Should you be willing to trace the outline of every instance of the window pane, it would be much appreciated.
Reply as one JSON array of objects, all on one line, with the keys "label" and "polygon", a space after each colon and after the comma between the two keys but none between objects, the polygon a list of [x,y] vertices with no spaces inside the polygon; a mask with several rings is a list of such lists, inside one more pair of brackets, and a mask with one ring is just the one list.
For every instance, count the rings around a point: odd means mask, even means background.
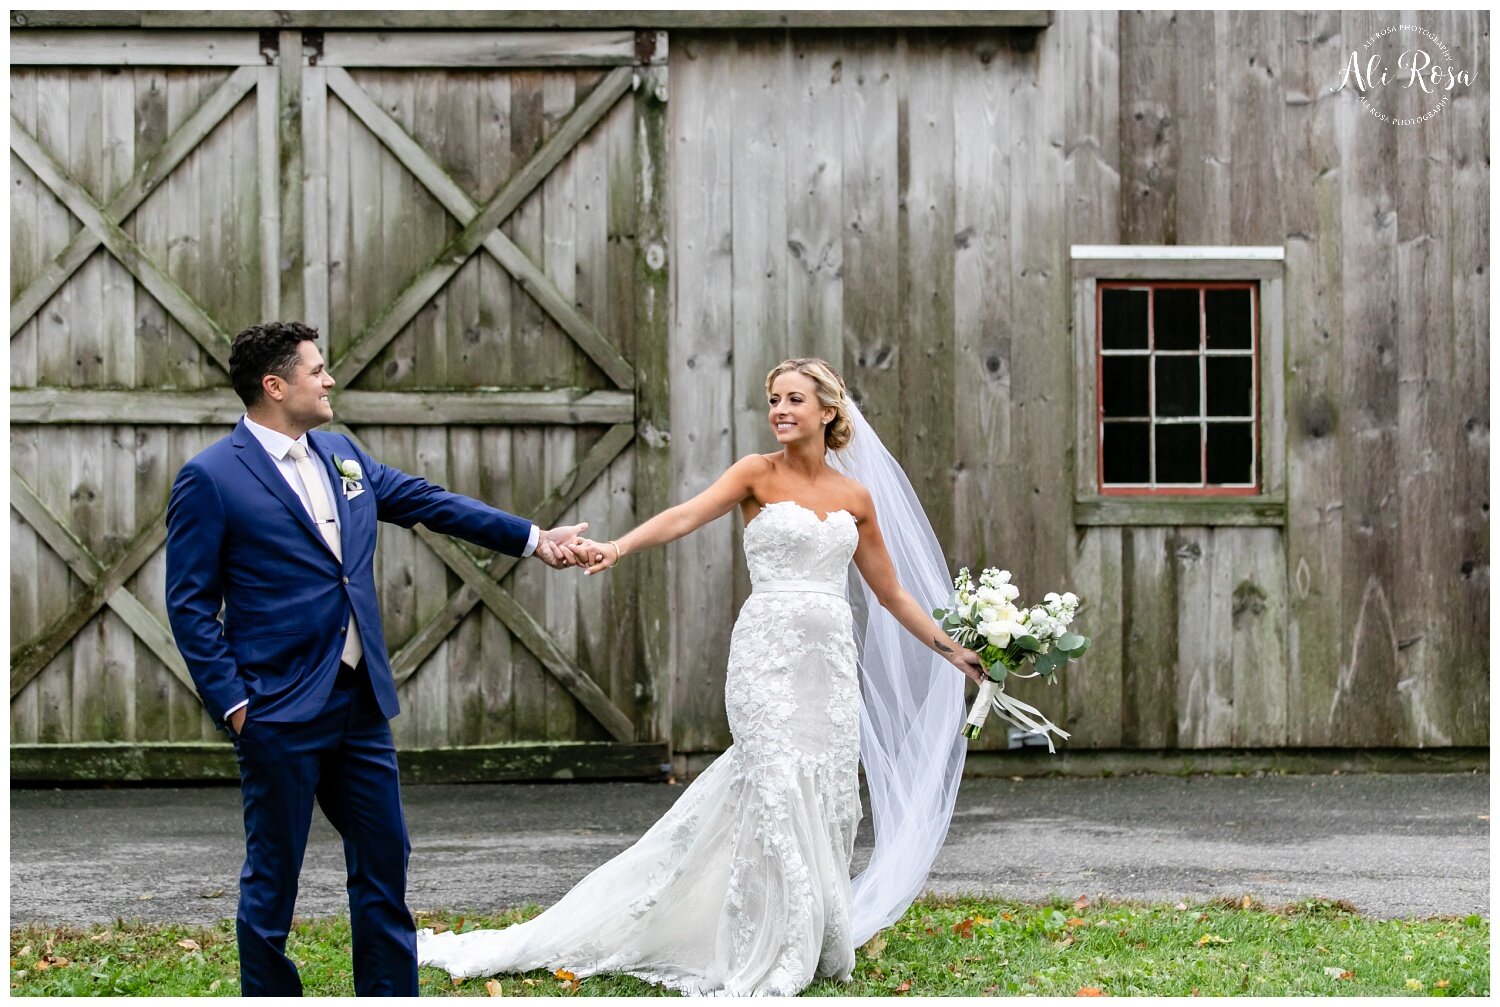
[{"label": "window pane", "polygon": [[1104,423],[1102,449],[1103,475],[1105,483],[1146,483],[1150,480],[1149,457],[1149,423]]},{"label": "window pane", "polygon": [[1154,328],[1155,338],[1154,349],[1199,349],[1200,343],[1199,288],[1167,288],[1154,290],[1155,307]]},{"label": "window pane", "polygon": [[1215,349],[1247,349],[1252,347],[1251,304],[1251,294],[1249,289],[1228,290],[1211,290],[1205,291],[1205,318],[1208,347]]},{"label": "window pane", "polygon": [[1253,482],[1251,423],[1210,423],[1208,427],[1207,452],[1208,482],[1216,484],[1234,483],[1248,484]]},{"label": "window pane", "polygon": [[1161,417],[1199,416],[1199,356],[1181,357],[1155,357],[1156,373],[1156,416]]},{"label": "window pane", "polygon": [[1158,484],[1169,483],[1185,483],[1200,484],[1202,465],[1201,428],[1199,424],[1166,424],[1156,426],[1156,480]]},{"label": "window pane", "polygon": [[1145,290],[1106,288],[1102,292],[1102,346],[1106,349],[1146,349],[1148,345],[1147,315],[1149,293]]},{"label": "window pane", "polygon": [[1101,389],[1103,412],[1106,417],[1145,417],[1149,415],[1148,378],[1149,358],[1144,356],[1134,357],[1112,357],[1106,356],[1103,361],[1103,369]]},{"label": "window pane", "polygon": [[1206,362],[1207,374],[1207,415],[1246,417],[1252,415],[1252,361],[1250,357],[1209,357]]}]

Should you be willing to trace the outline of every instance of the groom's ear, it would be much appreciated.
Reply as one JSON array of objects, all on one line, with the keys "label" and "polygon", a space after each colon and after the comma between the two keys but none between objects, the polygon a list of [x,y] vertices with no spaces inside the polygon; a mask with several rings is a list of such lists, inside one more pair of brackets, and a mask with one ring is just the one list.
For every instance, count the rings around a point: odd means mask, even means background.
[{"label": "groom's ear", "polygon": [[264,397],[280,402],[284,398],[286,390],[286,382],[279,376],[273,373],[262,376],[261,383]]}]

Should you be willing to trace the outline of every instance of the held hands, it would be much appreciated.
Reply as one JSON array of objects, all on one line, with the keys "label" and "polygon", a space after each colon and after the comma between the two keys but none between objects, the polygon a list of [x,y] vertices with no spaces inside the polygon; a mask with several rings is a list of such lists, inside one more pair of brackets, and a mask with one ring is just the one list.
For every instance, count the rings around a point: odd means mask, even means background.
[{"label": "held hands", "polygon": [[539,536],[538,543],[533,555],[550,567],[558,570],[581,564],[581,556],[579,551],[584,540],[578,536],[589,527],[586,522],[572,526],[565,526],[542,531]]},{"label": "held hands", "polygon": [[586,575],[604,571],[616,565],[624,554],[616,542],[608,541],[601,543],[584,539],[582,547],[576,550],[580,563],[586,566]]}]

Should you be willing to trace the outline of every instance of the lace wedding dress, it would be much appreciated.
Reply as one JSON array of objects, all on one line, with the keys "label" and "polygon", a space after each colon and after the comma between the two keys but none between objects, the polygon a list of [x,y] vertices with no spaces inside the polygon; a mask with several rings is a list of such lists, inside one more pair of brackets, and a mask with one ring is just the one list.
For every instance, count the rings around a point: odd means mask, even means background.
[{"label": "lace wedding dress", "polygon": [[753,588],[734,625],[724,694],[734,744],[687,787],[673,807],[634,845],[584,878],[555,905],[533,919],[506,929],[418,935],[418,961],[461,977],[562,967],[580,977],[606,972],[627,973],[689,994],[796,995],[816,977],[849,978],[854,962],[850,869],[859,811],[860,698],[853,624],[845,588],[858,534],[852,515],[836,510],[824,518],[792,501],[767,504],[744,530],[744,546]]}]

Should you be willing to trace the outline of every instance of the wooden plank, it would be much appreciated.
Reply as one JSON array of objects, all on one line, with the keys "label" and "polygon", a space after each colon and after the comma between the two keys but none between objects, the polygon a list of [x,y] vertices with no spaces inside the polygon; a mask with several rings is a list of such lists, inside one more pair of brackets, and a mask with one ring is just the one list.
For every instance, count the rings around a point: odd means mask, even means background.
[{"label": "wooden plank", "polygon": [[[1396,227],[1394,317],[1398,424],[1395,436],[1398,531],[1395,563],[1403,597],[1393,613],[1397,648],[1397,699],[1420,747],[1454,745],[1452,695],[1459,685],[1447,641],[1463,629],[1442,626],[1457,600],[1451,573],[1463,564],[1451,523],[1433,518],[1456,507],[1452,463],[1458,454],[1441,449],[1445,441],[1457,448],[1454,432],[1460,430],[1469,407],[1455,395],[1457,369],[1470,364],[1454,359],[1451,333],[1450,135],[1437,117],[1415,125],[1394,127],[1396,156],[1402,166],[1394,181]],[[1397,89],[1392,115],[1418,120],[1438,99],[1418,89]],[[1450,46],[1457,41],[1443,23],[1424,25]]]},{"label": "wooden plank", "polygon": [[1230,48],[1226,11],[1183,11],[1171,13],[1166,35],[1149,52],[1160,64],[1157,86],[1165,86],[1168,74],[1174,87],[1170,133],[1177,168],[1172,221],[1166,222],[1176,241],[1185,244],[1234,244],[1230,215],[1230,192],[1234,167],[1231,143],[1231,101],[1240,82],[1238,65],[1230,79],[1216,71]]},{"label": "wooden plank", "polygon": [[1448,569],[1452,639],[1450,679],[1453,738],[1463,745],[1490,737],[1490,618],[1489,411],[1491,407],[1489,326],[1491,289],[1489,161],[1482,144],[1490,134],[1490,91],[1489,13],[1475,10],[1449,14],[1458,53],[1476,62],[1473,87],[1455,89],[1451,105],[1442,113],[1448,132],[1452,256],[1450,272],[1451,327],[1448,334],[1454,359],[1465,362],[1456,375],[1454,400],[1467,406],[1448,436],[1455,447],[1453,547],[1459,561],[1456,574]]},{"label": "wooden plank", "polygon": [[[546,273],[501,230],[493,230],[483,238],[482,247],[533,297],[601,368],[622,388],[632,387],[633,373],[630,365],[598,328],[574,307],[571,300]],[[479,205],[442,169],[426,150],[393,120],[346,72],[336,68],[329,72],[329,82],[335,93],[360,120],[462,225],[472,223],[482,211]],[[618,71],[599,86],[609,85],[622,94],[630,71]]]},{"label": "wooden plank", "polygon": [[[52,461],[68,457],[72,447],[70,432],[65,429],[44,427],[37,430],[39,462],[36,473],[35,500],[46,508],[42,513],[21,511],[54,553],[38,569],[40,610],[44,618],[50,619],[65,611],[72,599],[85,592],[90,580],[74,571],[87,568],[76,538],[57,524],[49,524],[48,517],[66,513],[72,491],[71,466]],[[72,740],[72,647],[67,645],[39,674],[36,682],[37,738],[45,743]],[[32,503],[12,478],[11,507],[28,506]]]},{"label": "wooden plank", "polygon": [[[13,469],[11,473],[11,505],[50,547],[86,585],[98,580],[104,571],[102,566],[79,537]],[[46,472],[55,466],[44,466],[42,471]],[[60,457],[71,457],[66,453]]]},{"label": "wooden plank", "polygon": [[[408,686],[406,694],[412,701],[416,743],[424,747],[453,744],[449,719],[450,698],[453,689],[450,674],[449,648],[443,645],[426,661],[416,682]],[[413,556],[412,606],[403,637],[413,629],[426,623],[443,605],[449,590],[449,572],[442,561],[428,550],[416,549]],[[444,429],[427,427],[412,430],[417,462],[411,470],[438,485],[451,485],[447,433]],[[455,542],[445,538],[458,552],[464,549]]]},{"label": "wooden plank", "polygon": [[[49,551],[13,506],[10,510],[10,588],[9,605],[12,675],[15,669],[14,654],[39,637],[47,626],[40,608],[40,581],[47,575],[43,565]],[[12,469],[28,484],[37,482],[41,455],[37,449],[38,428],[12,424],[10,451]],[[12,692],[10,706],[11,742],[35,742],[37,731],[37,690],[33,688],[23,695]],[[19,75],[12,75],[13,88]],[[60,566],[61,562],[54,557],[51,562]],[[35,107],[33,102],[29,108],[33,116]]]},{"label": "wooden plank", "polygon": [[282,30],[278,34],[278,176],[280,215],[280,246],[277,258],[280,268],[279,286],[280,290],[279,318],[300,319],[305,313],[305,258],[302,97],[304,66],[302,32]]},{"label": "wooden plank", "polygon": [[29,29],[13,33],[10,42],[10,61],[12,65],[205,66],[263,66],[266,60],[260,50],[258,34],[251,32],[150,30],[146,31],[121,30],[95,31]]},{"label": "wooden plank", "polygon": [[[484,721],[488,715],[484,705],[483,683],[490,670],[489,665],[497,659],[482,649],[482,615],[469,611],[446,637],[446,708],[447,734],[444,744],[462,746],[484,743]],[[485,463],[480,451],[481,429],[451,428],[445,431],[448,463],[447,486],[452,491],[482,500],[486,499],[482,467]],[[446,583],[438,599],[440,606],[428,611],[424,627],[430,625],[434,616],[446,609],[449,593]]]},{"label": "wooden plank", "polygon": [[[1174,555],[1177,590],[1176,744],[1183,748],[1210,748],[1231,745],[1236,718],[1235,691],[1239,683],[1233,673],[1232,605],[1233,581],[1241,558],[1233,532],[1218,532],[1204,527],[1179,527]],[[1245,668],[1247,674],[1254,674],[1253,666]]]},{"label": "wooden plank", "polygon": [[[555,742],[502,744],[470,747],[401,748],[400,766],[403,784],[593,779],[600,780],[625,779],[660,780],[670,759],[664,743],[601,743]],[[12,780],[24,784],[131,782],[135,783],[230,782],[240,779],[233,750],[224,739],[213,741],[150,743],[20,744],[11,749]]]},{"label": "wooden plank", "polygon": [[[102,190],[103,159],[102,140],[102,78],[98,69],[74,70],[69,79],[70,99],[69,118],[65,128],[70,132],[69,153],[65,166],[70,176],[83,192],[102,203],[108,196]],[[71,385],[94,386],[103,384],[104,352],[101,324],[70,325],[69,358],[72,363],[64,383]],[[103,303],[103,255],[88,260],[74,276],[70,284],[76,319],[102,319],[105,313]]]},{"label": "wooden plank", "polygon": [[[407,426],[436,426],[520,424],[578,425],[631,422],[635,410],[630,392],[555,389],[547,391],[402,392],[335,391],[332,399],[339,421],[356,425],[382,423]],[[134,423],[191,425],[235,423],[244,411],[243,404],[229,390],[165,391],[78,390],[41,388],[14,391],[10,416],[15,423],[115,424]]]},{"label": "wooden plank", "polygon": [[568,31],[617,28],[708,29],[775,28],[874,28],[910,26],[929,27],[1006,27],[1045,28],[1053,22],[1052,11],[921,10],[917,11],[799,10],[652,10],[636,11],[491,9],[456,11],[172,11],[108,12],[34,11],[20,12],[11,19],[26,18],[28,24],[73,26],[116,25],[273,28],[291,24],[299,27],[360,29],[501,28],[516,30],[556,29]]},{"label": "wooden plank", "polygon": [[[433,118],[443,124],[441,149],[437,152],[454,173],[454,181],[467,193],[479,190],[481,127],[479,123],[481,75],[476,73],[433,74],[443,84],[444,92],[439,114]],[[468,387],[482,383],[471,364],[473,343],[479,336],[482,291],[480,285],[483,256],[477,256],[464,263],[441,294],[446,302],[445,331],[436,337],[444,341],[443,355],[445,366],[443,384],[449,387]]]},{"label": "wooden plank", "polygon": [[27,164],[88,228],[94,231],[104,245],[152,294],[210,356],[227,368],[229,337],[206,311],[133,240],[104,214],[97,202],[70,178],[57,162],[13,118],[12,147]]},{"label": "wooden plank", "polygon": [[[47,385],[68,385],[72,370],[70,325],[75,315],[73,290],[63,287],[46,306],[51,308],[40,315],[37,333],[37,383]],[[70,73],[59,70],[36,72],[36,136],[44,149],[55,151],[58,158],[66,162],[70,155]],[[65,247],[78,228],[78,223],[44,178],[36,175],[39,185],[44,191],[38,193],[37,219],[39,248],[45,256],[52,249]]]},{"label": "wooden plank", "polygon": [[866,417],[887,444],[899,445],[899,353],[904,312],[899,300],[898,175],[898,97],[893,65],[895,54],[893,44],[886,36],[850,35],[843,56],[844,93],[843,165],[844,345],[843,375]]},{"label": "wooden plank", "polygon": [[[35,386],[37,381],[38,329],[33,313],[18,324],[14,318],[17,301],[45,269],[40,217],[43,198],[51,202],[51,197],[43,195],[43,185],[13,154],[10,161],[12,182],[9,207],[12,317],[12,340],[10,350],[11,388]],[[37,95],[36,74],[17,69],[10,74],[10,98],[12,112],[29,131],[36,132]]]},{"label": "wooden plank", "polygon": [[788,347],[794,354],[821,357],[839,369],[843,359],[843,270],[841,214],[843,177],[842,144],[843,70],[837,38],[795,33],[788,35],[786,115],[786,231],[788,252],[786,292]]},{"label": "wooden plank", "polygon": [[951,566],[963,565],[954,546],[953,478],[955,330],[954,301],[955,236],[954,175],[955,141],[953,65],[946,37],[913,30],[898,48],[898,183],[899,297],[903,308],[904,332],[898,359],[901,391],[899,436],[892,444],[940,543],[944,543]]},{"label": "wooden plank", "polygon": [[[480,303],[475,336],[464,357],[464,368],[476,384],[511,386],[517,384],[509,341],[514,286],[506,273],[491,256],[478,257]],[[477,107],[479,135],[478,182],[474,197],[481,201],[489,199],[512,173],[514,160],[511,130],[511,82],[508,74],[482,74]],[[509,460],[509,434],[502,454]],[[496,622],[494,632],[509,639]]]},{"label": "wooden plank", "polygon": [[[202,158],[190,157],[169,180],[165,202],[164,246],[153,250],[153,260],[186,291],[198,291],[207,265],[197,251],[196,244],[201,222],[201,195],[205,166]],[[208,383],[206,372],[211,369],[199,348],[192,345],[194,337],[174,314],[171,304],[163,303],[168,313],[165,322],[172,344],[168,370],[160,377],[143,375],[143,383],[196,388]],[[174,132],[202,102],[205,76],[195,71],[173,70],[166,75],[168,129]],[[172,697],[172,721],[175,739],[194,737],[194,712],[188,702],[174,691]],[[220,367],[227,371],[226,353]]]},{"label": "wooden plank", "polygon": [[1277,526],[1287,524],[1290,519],[1286,500],[1251,497],[1195,497],[1190,499],[1136,496],[1081,496],[1073,503],[1073,524],[1080,525],[1123,526],[1128,525]]},{"label": "wooden plank", "polygon": [[1287,515],[1286,536],[1288,591],[1288,743],[1295,746],[1327,745],[1335,738],[1327,717],[1344,652],[1342,532],[1343,512],[1339,443],[1342,437],[1344,317],[1343,313],[1342,200],[1344,150],[1338,137],[1338,98],[1323,81],[1329,61],[1336,61],[1345,44],[1338,13],[1287,13],[1284,32],[1288,182],[1285,186],[1287,220],[1300,222],[1286,240],[1286,318],[1300,320],[1286,331],[1287,497],[1299,502]]},{"label": "wooden plank", "polygon": [[1218,13],[1217,66],[1233,67],[1233,73],[1223,77],[1216,73],[1208,78],[1214,83],[1220,127],[1229,140],[1230,207],[1227,230],[1233,244],[1270,245],[1283,243],[1287,234],[1284,189],[1288,139],[1286,116],[1284,19],[1263,12],[1222,11]]},{"label": "wooden plank", "polygon": [[[454,284],[464,268],[471,268],[473,258],[464,261],[443,286],[411,320],[392,349],[399,356],[410,352],[410,365],[402,377],[414,387],[437,387],[448,383],[447,340],[448,319]],[[448,121],[444,108],[452,99],[445,86],[449,73],[431,70],[401,74],[407,81],[406,92],[410,97],[410,118],[406,120],[407,128],[420,146],[442,157],[447,143]],[[442,248],[457,230],[453,223],[418,190],[402,179],[410,193],[407,204],[412,217],[405,240],[415,249]]]},{"label": "wooden plank", "polygon": [[321,333],[329,331],[329,254],[327,93],[326,70],[320,65],[304,67],[302,78],[301,140],[302,170],[303,280],[303,319]]},{"label": "wooden plank", "polygon": [[629,65],[636,61],[636,41],[634,31],[620,30],[604,32],[479,33],[471,31],[425,31],[415,34],[326,31],[320,65],[335,67],[368,67],[391,68],[426,67],[485,69],[500,67],[555,67]]},{"label": "wooden plank", "polygon": [[[181,465],[207,439],[208,431],[203,428],[177,428],[141,426],[138,430],[138,461],[133,482],[134,491],[144,510],[148,501],[164,511],[169,498],[171,484]],[[146,644],[137,641],[135,648],[134,738],[138,741],[157,741],[171,738],[172,705],[181,701],[180,690],[172,673],[159,662]],[[135,577],[126,583],[160,620],[167,620],[165,552],[159,552],[142,565]]]},{"label": "wooden plank", "polygon": [[1172,45],[1174,12],[1131,11],[1119,14],[1119,52],[1134,57],[1120,60],[1120,189],[1122,200],[1120,240],[1128,244],[1176,244],[1176,201],[1180,151],[1177,140],[1177,79],[1172,65],[1176,55]]},{"label": "wooden plank", "polygon": [[[732,350],[733,218],[731,198],[733,117],[721,114],[728,105],[730,79],[718,69],[733,55],[733,39],[695,39],[681,43],[682,60],[673,64],[672,172],[681,181],[670,189],[675,266],[667,382],[652,379],[646,356],[650,337],[637,327],[637,361],[655,393],[657,408],[639,419],[645,444],[636,458],[637,520],[658,512],[663,504],[687,500],[702,490],[734,461],[731,435],[734,411]],[[670,598],[659,608],[644,597],[639,601],[644,656],[661,684],[650,700],[676,751],[723,750],[729,739],[723,711],[723,679],[735,609],[733,596],[723,586],[733,574],[736,541],[733,517],[704,527],[667,547]],[[653,450],[670,448],[670,492],[663,495],[650,477],[662,475]],[[667,660],[650,656],[650,641],[670,633]],[[649,553],[634,557],[641,566],[636,584],[644,585],[645,564],[655,558]],[[644,169],[656,167],[644,150],[637,155]],[[660,423],[664,403],[670,423]],[[644,215],[639,228],[651,226]]]},{"label": "wooden plank", "polygon": [[1287,614],[1287,585],[1282,534],[1274,529],[1234,529],[1215,532],[1215,539],[1233,539],[1238,559],[1232,589],[1233,745],[1276,748],[1286,746],[1288,713]]},{"label": "wooden plank", "polygon": [[[102,564],[95,559],[106,551],[105,537],[110,521],[103,498],[104,458],[107,429],[85,428],[66,431],[68,453],[52,463],[67,470],[70,489],[67,510],[59,515],[88,553],[85,569],[92,568],[102,575]],[[72,679],[69,694],[71,708],[69,712],[70,740],[98,740],[102,727],[99,708],[106,697],[100,695],[103,619],[94,619],[73,639],[70,665],[61,672]],[[97,111],[97,97],[75,93],[74,98],[90,102]],[[99,309],[97,303],[87,306],[96,313]],[[75,574],[81,573],[80,567],[73,566]]]},{"label": "wooden plank", "polygon": [[281,224],[279,166],[280,157],[279,98],[280,71],[275,68],[258,68],[256,72],[257,123],[259,216],[259,244],[261,295],[260,301],[262,318],[270,319],[282,317],[280,309],[281,271],[280,266]]},{"label": "wooden plank", "polygon": [[[480,651],[486,657],[478,699],[484,712],[479,741],[483,744],[510,741],[516,737],[516,722],[513,698],[518,671],[514,656],[515,642],[506,626],[484,606],[479,606],[474,616],[480,627]],[[510,499],[513,433],[509,430],[492,428],[480,431],[481,463],[479,468],[480,490],[483,499],[514,506]],[[478,601],[478,596],[465,585],[455,595],[468,594],[469,600],[463,610],[468,612]],[[496,557],[489,567],[492,576],[498,572],[505,557]],[[533,520],[545,525],[540,515]],[[503,91],[508,100],[508,87]]]},{"label": "wooden plank", "polygon": [[[135,383],[137,338],[134,329],[136,289],[133,277],[115,262],[103,258],[103,288],[100,295],[108,309],[101,314],[100,323],[105,360],[103,384],[116,387],[129,387]],[[101,94],[102,197],[108,201],[106,211],[117,220],[123,217],[113,209],[131,183],[135,170],[135,115],[133,86],[122,85],[118,76],[111,75]]]},{"label": "wooden plank", "polygon": [[[583,578],[575,568],[567,571],[548,571],[544,582],[545,602],[539,613],[549,640],[582,678],[598,687],[601,680],[607,688],[609,680],[607,673],[596,680],[579,667],[579,583]],[[580,717],[577,704],[561,680],[548,681],[546,709],[547,737],[555,739],[577,738]],[[561,428],[550,428],[544,434],[544,470],[547,485],[572,466],[578,431]],[[570,509],[559,523],[573,524],[582,519],[576,509]],[[619,709],[604,687],[600,689],[599,696],[609,703],[611,709]],[[633,724],[628,735],[614,735],[619,740],[634,740]]]},{"label": "wooden plank", "polygon": [[[1316,713],[1326,719],[1331,742],[1338,744],[1411,744],[1417,739],[1400,706],[1398,690],[1398,644],[1391,616],[1401,583],[1396,545],[1399,527],[1397,438],[1399,434],[1399,391],[1397,381],[1396,214],[1370,212],[1370,208],[1395,205],[1396,130],[1372,116],[1348,89],[1337,94],[1338,135],[1347,159],[1359,166],[1342,173],[1342,274],[1360,281],[1345,284],[1341,296],[1346,335],[1342,364],[1341,434],[1338,450],[1342,504],[1343,579],[1341,605],[1346,626],[1337,684],[1330,703]],[[1344,11],[1341,32],[1345,39],[1367,38],[1388,22],[1381,13]]]},{"label": "wooden plank", "polygon": [[1090,650],[1079,663],[1069,665],[1062,673],[1068,730],[1073,733],[1068,746],[1074,750],[1084,747],[1109,749],[1121,747],[1123,715],[1122,681],[1124,590],[1122,571],[1122,531],[1118,527],[1083,528],[1075,537],[1076,556],[1071,570],[1080,604],[1074,627],[1092,640]]},{"label": "wooden plank", "polygon": [[1175,579],[1173,555],[1178,544],[1175,528],[1128,528],[1121,531],[1121,579],[1124,601],[1121,623],[1122,711],[1121,743],[1128,748],[1177,748],[1176,671],[1178,661],[1177,612],[1180,595]]},{"label": "wooden plank", "polygon": [[953,527],[950,547],[958,565],[978,569],[1002,562],[1004,529],[991,518],[990,489],[1015,460],[1010,421],[1012,331],[1008,321],[1011,296],[1010,186],[994,183],[1010,176],[1010,107],[1008,93],[1015,76],[1007,61],[996,57],[1004,41],[994,37],[977,40],[972,50],[953,55],[953,194],[954,202],[952,402]]}]

